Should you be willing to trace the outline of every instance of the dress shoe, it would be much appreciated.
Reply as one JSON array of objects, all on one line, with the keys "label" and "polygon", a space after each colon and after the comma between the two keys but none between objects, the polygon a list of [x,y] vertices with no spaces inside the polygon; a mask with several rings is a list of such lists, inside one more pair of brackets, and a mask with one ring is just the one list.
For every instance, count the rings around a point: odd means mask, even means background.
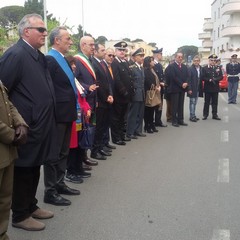
[{"label": "dress shoe", "polygon": [[131,138],[129,138],[126,136],[121,140],[126,142],[127,141],[131,141]]},{"label": "dress shoe", "polygon": [[138,132],[134,134],[137,136],[142,137],[146,137],[146,134],[140,133]]},{"label": "dress shoe", "polygon": [[188,126],[188,124],[184,122],[179,122],[178,124],[182,126]]},{"label": "dress shoe", "polygon": [[98,165],[98,162],[90,159],[88,158],[82,161],[84,162],[84,163],[89,166],[94,166]]},{"label": "dress shoe", "polygon": [[36,220],[31,217],[28,217],[28,218],[20,222],[16,223],[12,223],[12,225],[13,227],[23,229],[29,231],[40,231],[44,229],[45,229],[45,224]]},{"label": "dress shoe", "polygon": [[71,174],[67,173],[65,177],[65,180],[69,182],[80,184],[83,183],[83,179],[77,175],[75,174]]},{"label": "dress shoe", "polygon": [[197,117],[194,118],[198,121],[201,120]]},{"label": "dress shoe", "polygon": [[153,130],[151,129],[146,129],[145,132],[152,134],[153,132]]},{"label": "dress shoe", "polygon": [[83,170],[87,171],[91,171],[92,169],[92,167],[88,165],[87,165],[84,163],[82,164]]},{"label": "dress shoe", "polygon": [[137,136],[133,135],[127,135],[128,138],[133,139],[138,139]]},{"label": "dress shoe", "polygon": [[106,160],[107,158],[101,154],[97,152],[98,153],[94,153],[94,155],[92,152],[91,157],[92,158],[99,160]]},{"label": "dress shoe", "polygon": [[161,127],[167,127],[167,125],[162,123],[158,126]]},{"label": "dress shoe", "polygon": [[203,116],[202,120],[206,120],[207,118],[207,116]]},{"label": "dress shoe", "polygon": [[109,148],[105,146],[101,149],[104,150],[106,152],[112,152],[112,149]]},{"label": "dress shoe", "polygon": [[221,120],[221,118],[220,118],[216,115],[217,116],[213,116],[212,119],[219,120]]},{"label": "dress shoe", "polygon": [[110,156],[113,155],[109,152],[103,151],[105,150],[100,150],[99,153],[104,156]]},{"label": "dress shoe", "polygon": [[172,123],[172,126],[177,127],[179,127],[179,124],[177,123]]},{"label": "dress shoe", "polygon": [[82,171],[78,176],[77,174],[78,177],[83,178],[87,178],[91,177],[91,173],[84,171]]},{"label": "dress shoe", "polygon": [[107,148],[112,149],[116,149],[116,147],[112,145],[110,145],[109,143],[105,145]]},{"label": "dress shoe", "polygon": [[120,141],[113,141],[114,144],[120,145],[124,146],[122,145],[126,145],[126,143],[124,141],[118,140]]},{"label": "dress shoe", "polygon": [[196,118],[193,117],[189,119],[191,122],[197,122]]},{"label": "dress shoe", "polygon": [[151,131],[155,132],[159,132],[158,131],[155,127],[151,129],[153,130]]},{"label": "dress shoe", "polygon": [[39,208],[37,209],[32,213],[32,217],[38,219],[48,219],[53,217],[54,215],[55,214],[51,211],[50,211],[43,209]]},{"label": "dress shoe", "polygon": [[45,194],[44,198],[44,202],[50,204],[58,206],[66,206],[71,205],[71,201],[62,197],[62,196],[57,193],[55,194]]},{"label": "dress shoe", "polygon": [[73,195],[80,195],[80,191],[76,189],[73,189],[69,187],[66,185],[62,186],[57,188],[58,194]]}]

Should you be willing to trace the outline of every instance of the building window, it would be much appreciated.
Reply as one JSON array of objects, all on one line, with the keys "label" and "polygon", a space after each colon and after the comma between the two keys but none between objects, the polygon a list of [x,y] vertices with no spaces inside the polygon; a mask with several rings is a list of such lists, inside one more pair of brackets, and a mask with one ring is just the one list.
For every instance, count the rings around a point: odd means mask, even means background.
[{"label": "building window", "polygon": [[216,12],[214,12],[214,21],[216,21]]},{"label": "building window", "polygon": [[217,39],[218,38],[220,37],[220,28],[218,27]]},{"label": "building window", "polygon": [[218,8],[218,18],[220,18],[220,8]]}]

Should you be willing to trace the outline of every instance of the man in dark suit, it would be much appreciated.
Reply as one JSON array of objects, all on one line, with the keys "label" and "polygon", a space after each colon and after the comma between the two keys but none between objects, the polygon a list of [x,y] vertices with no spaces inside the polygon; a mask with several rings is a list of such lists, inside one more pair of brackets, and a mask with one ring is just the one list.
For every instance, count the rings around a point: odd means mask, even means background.
[{"label": "man in dark suit", "polygon": [[216,120],[220,120],[222,119],[218,117],[217,111],[218,103],[219,85],[219,81],[223,78],[222,70],[220,66],[216,65],[217,55],[213,54],[208,57],[209,61],[209,64],[203,67],[202,72],[202,78],[204,82],[204,86],[203,90],[204,94],[204,99],[203,120],[206,120],[209,114],[209,108],[211,102],[212,108],[212,118]]},{"label": "man in dark suit", "polygon": [[24,120],[13,105],[8,99],[7,90],[4,86],[0,79],[0,153],[1,151],[0,160],[0,200],[0,240],[8,240],[7,231],[8,227],[12,195],[14,162],[17,157],[17,147],[25,143],[26,144],[28,127]]},{"label": "man in dark suit", "polygon": [[18,147],[18,158],[15,163],[12,205],[12,226],[30,231],[37,230],[44,230],[45,224],[33,218],[38,218],[42,219],[53,217],[53,213],[39,208],[37,205],[36,193],[40,175],[40,165],[50,157],[55,157],[53,152],[51,151],[53,142],[51,138],[54,136],[55,117],[54,113],[55,99],[54,89],[51,78],[48,71],[45,57],[38,49],[44,45],[47,32],[41,16],[36,14],[30,14],[23,17],[18,26],[20,40],[6,51],[0,60],[0,77],[6,87],[8,88],[10,99],[29,126],[28,139],[26,144]]},{"label": "man in dark suit", "polygon": [[49,36],[50,44],[52,48],[46,57],[50,74],[52,78],[55,91],[56,101],[56,118],[57,126],[56,145],[54,150],[56,151],[57,159],[49,159],[44,165],[44,179],[45,187],[44,202],[55,205],[62,206],[70,205],[72,203],[67,199],[63,198],[60,194],[73,195],[78,195],[80,194],[79,190],[69,188],[64,182],[64,178],[66,170],[67,159],[69,150],[72,122],[77,119],[77,111],[81,109],[77,103],[77,91],[75,83],[75,78],[71,68],[63,56],[67,54],[73,42],[68,31],[65,27],[56,27],[51,32]]},{"label": "man in dark suit", "polygon": [[93,147],[91,150],[91,157],[100,160],[105,160],[107,156],[111,156],[111,153],[104,148],[104,144],[103,139],[105,131],[105,123],[108,121],[110,112],[110,106],[113,102],[112,89],[111,91],[109,71],[106,64],[103,60],[105,56],[105,46],[96,42],[95,46],[94,55],[92,58],[92,63],[95,71],[97,84],[98,84],[97,93],[96,117],[96,126]]},{"label": "man in dark suit", "polygon": [[164,82],[164,78],[163,67],[161,63],[160,62],[162,59],[162,54],[163,48],[158,49],[158,48],[154,50],[152,50],[153,54],[154,62],[154,69],[158,77],[161,88],[161,93],[160,91],[161,99],[161,104],[156,106],[155,109],[155,126],[163,127],[167,127],[167,125],[163,123],[161,119],[162,115],[163,99],[165,83]]},{"label": "man in dark suit", "polygon": [[131,73],[128,62],[125,59],[125,54],[127,47],[127,42],[121,41],[114,45],[115,49],[115,54],[116,56],[112,63],[112,67],[114,79],[113,93],[114,97],[114,101],[112,111],[111,134],[113,143],[120,145],[126,145],[125,141],[129,141],[132,139],[125,137],[125,120],[128,109],[128,105],[130,102],[133,95],[133,85],[131,75]]},{"label": "man in dark suit", "polygon": [[175,127],[179,127],[179,125],[186,126],[188,125],[184,122],[184,105],[185,91],[187,90],[188,82],[188,70],[186,65],[182,64],[183,56],[182,52],[177,52],[175,55],[175,62],[169,65],[167,73],[169,75],[167,76],[169,83],[168,90],[171,96],[172,112],[172,125]]},{"label": "man in dark suit", "polygon": [[[77,79],[81,84],[87,92],[86,97],[86,99],[91,108],[92,115],[91,118],[91,122],[95,121],[96,99],[96,89],[98,88],[96,80],[96,76],[92,63],[91,57],[94,53],[95,45],[94,40],[92,37],[88,36],[83,36],[80,40],[80,51],[79,53],[75,55],[76,60],[76,66],[75,75]],[[94,166],[98,164],[98,162],[88,158],[87,153],[85,150],[85,155],[83,161],[86,165]]]},{"label": "man in dark suit", "polygon": [[144,81],[144,71],[142,67],[143,62],[144,58],[144,50],[143,48],[139,48],[132,53],[132,57],[134,58],[134,64],[130,66],[132,73],[133,80],[134,92],[131,103],[129,105],[129,110],[127,120],[127,137],[131,138],[132,139],[137,139],[138,136],[142,137],[146,136],[146,135],[142,133],[143,125],[143,121],[145,104],[144,102],[145,98]]}]

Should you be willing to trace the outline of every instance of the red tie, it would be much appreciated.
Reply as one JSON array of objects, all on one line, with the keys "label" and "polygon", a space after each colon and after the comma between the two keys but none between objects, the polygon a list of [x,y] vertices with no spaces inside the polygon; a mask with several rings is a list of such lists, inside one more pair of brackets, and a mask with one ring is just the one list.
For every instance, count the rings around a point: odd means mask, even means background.
[{"label": "red tie", "polygon": [[106,66],[102,60],[100,63],[102,66],[106,74],[107,68],[106,70]]}]

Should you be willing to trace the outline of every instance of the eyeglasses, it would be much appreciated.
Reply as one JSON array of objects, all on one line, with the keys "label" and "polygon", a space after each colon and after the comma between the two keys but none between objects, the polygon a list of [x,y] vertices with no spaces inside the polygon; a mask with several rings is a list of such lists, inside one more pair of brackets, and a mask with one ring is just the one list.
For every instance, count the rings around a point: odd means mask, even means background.
[{"label": "eyeglasses", "polygon": [[42,33],[47,32],[47,29],[43,27],[27,27],[27,29],[35,29],[39,32]]},{"label": "eyeglasses", "polygon": [[108,54],[108,57],[113,57],[114,59],[115,55],[111,54]]}]

